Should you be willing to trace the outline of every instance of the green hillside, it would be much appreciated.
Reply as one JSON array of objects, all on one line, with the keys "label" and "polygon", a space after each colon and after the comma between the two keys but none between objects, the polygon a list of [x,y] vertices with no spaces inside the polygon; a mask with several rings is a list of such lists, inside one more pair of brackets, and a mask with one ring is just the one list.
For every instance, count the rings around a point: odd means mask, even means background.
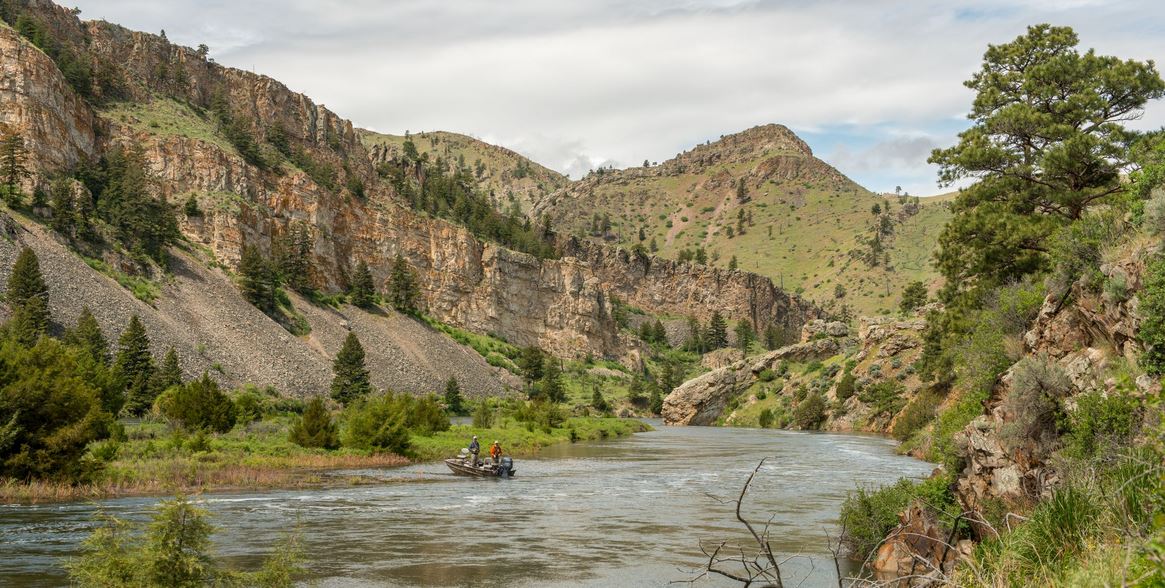
[{"label": "green hillside", "polygon": [[902,285],[920,279],[935,289],[938,278],[929,261],[939,233],[948,218],[947,197],[919,199],[872,194],[814,156],[808,146],[784,126],[770,125],[748,130],[693,149],[657,166],[598,171],[537,203],[535,214],[549,214],[558,230],[631,247],[641,246],[667,258],[697,258],[702,248],[708,264],[728,268],[734,255],[739,268],[768,276],[787,289],[826,304],[847,304],[857,313],[872,314],[896,308]]},{"label": "green hillside", "polygon": [[360,140],[370,149],[375,160],[386,161],[402,155],[406,139],[411,139],[419,154],[428,156],[433,162],[439,157],[448,164],[451,170],[454,166],[467,167],[473,171],[483,189],[489,194],[497,209],[508,211],[516,204],[523,214],[529,211],[532,202],[569,184],[569,178],[534,162],[511,150],[464,135],[441,131],[419,133],[408,136],[383,134],[359,129]]}]

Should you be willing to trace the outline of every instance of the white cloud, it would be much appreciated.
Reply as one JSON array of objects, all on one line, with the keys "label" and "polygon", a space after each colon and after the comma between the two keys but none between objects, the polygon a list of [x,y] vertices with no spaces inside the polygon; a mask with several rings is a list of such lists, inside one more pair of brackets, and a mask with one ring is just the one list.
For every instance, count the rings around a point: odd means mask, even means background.
[{"label": "white cloud", "polygon": [[[1132,59],[1159,57],[1165,9],[1148,0],[1052,2],[1048,0],[965,2],[928,1],[652,0],[635,3],[581,0],[486,2],[475,0],[426,0],[323,2],[303,0],[205,1],[79,0],[86,17],[103,17],[132,28],[167,31],[171,39],[193,45],[206,41],[218,62],[268,74],[309,95],[360,125],[395,132],[442,129],[491,138],[575,177],[591,165],[661,161],[697,143],[758,124],[780,121],[799,131],[820,131],[844,147],[821,151],[862,183],[900,183],[887,175],[934,184],[919,137],[948,142],[973,96],[961,83],[976,68],[988,43],[1007,42],[1038,21],[1073,25],[1086,46]],[[1165,125],[1165,109],[1157,104],[1138,125],[1143,128]]]}]

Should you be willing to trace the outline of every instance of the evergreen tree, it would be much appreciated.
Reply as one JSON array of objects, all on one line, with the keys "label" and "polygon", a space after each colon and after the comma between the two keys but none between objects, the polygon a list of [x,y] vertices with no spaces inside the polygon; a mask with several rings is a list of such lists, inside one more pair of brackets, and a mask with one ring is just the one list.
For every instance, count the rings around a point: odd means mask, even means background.
[{"label": "evergreen tree", "polygon": [[132,415],[140,415],[150,409],[158,393],[152,386],[154,373],[156,369],[150,350],[150,340],[138,316],[134,314],[119,339],[117,356],[114,365],[114,373],[125,389],[127,402],[126,408]]},{"label": "evergreen tree", "polygon": [[372,390],[369,373],[365,366],[365,352],[355,333],[349,332],[344,344],[336,356],[333,365],[334,377],[331,386],[331,397],[342,405],[346,406],[369,395]]},{"label": "evergreen tree", "polygon": [[308,402],[302,416],[292,427],[289,433],[289,440],[294,443],[303,447],[314,448],[322,448],[330,450],[337,449],[340,445],[337,426],[326,407],[322,396],[313,396]]},{"label": "evergreen tree", "polygon": [[398,253],[395,258],[391,269],[389,282],[391,303],[398,311],[411,314],[418,311],[419,288],[412,269],[402,255]]},{"label": "evergreen tree", "polygon": [[13,319],[10,328],[12,335],[25,344],[32,345],[40,335],[47,334],[51,317],[48,308],[48,290],[40,270],[38,258],[31,248],[26,247],[21,250],[14,264],[8,280],[5,294]]},{"label": "evergreen tree", "polygon": [[601,413],[607,412],[610,408],[609,404],[603,396],[600,388],[596,383],[593,387],[592,400],[591,404],[594,409]]},{"label": "evergreen tree", "polygon": [[368,266],[364,261],[360,261],[356,268],[349,293],[349,298],[352,304],[362,308],[368,308],[373,306],[375,302],[375,287],[372,275]]},{"label": "evergreen tree", "polygon": [[160,368],[156,374],[155,388],[160,391],[163,391],[182,384],[182,370],[180,364],[179,358],[174,347],[170,347],[164,357]]},{"label": "evergreen tree", "polygon": [[59,233],[71,239],[76,237],[77,233],[79,212],[75,202],[71,182],[67,179],[59,179],[52,182],[50,189],[50,198],[49,205],[51,212],[51,227]]},{"label": "evergreen tree", "polygon": [[719,311],[714,311],[710,319],[708,327],[704,336],[704,348],[710,351],[720,349],[728,346],[727,333],[727,323]]},{"label": "evergreen tree", "polygon": [[653,341],[658,344],[664,345],[668,345],[668,338],[666,329],[660,320],[656,319],[653,326]]},{"label": "evergreen tree", "polygon": [[545,354],[541,349],[535,346],[524,347],[518,359],[518,366],[529,383],[535,382],[541,379],[544,372],[545,360]]},{"label": "evergreen tree", "polygon": [[139,145],[127,149],[116,147],[104,159],[105,180],[97,199],[101,217],[114,227],[120,240],[130,249],[144,253],[160,263],[165,263],[165,247],[176,241],[179,235],[176,217],[171,207],[162,199],[152,195],[151,189],[154,179],[150,173],[143,149]]},{"label": "evergreen tree", "polygon": [[110,360],[109,355],[110,351],[108,342],[100,326],[88,306],[83,306],[75,327],[66,332],[64,341],[69,345],[81,348],[95,361],[103,365],[108,365]]},{"label": "evergreen tree", "polygon": [[565,402],[566,398],[566,392],[562,382],[562,373],[557,359],[553,357],[547,357],[543,371],[540,389],[542,395],[549,401],[555,403]]},{"label": "evergreen tree", "polygon": [[463,403],[463,399],[458,381],[454,376],[450,376],[445,385],[444,398],[446,408],[452,415],[462,415],[466,412]]},{"label": "evergreen tree", "polygon": [[229,432],[235,425],[238,417],[236,408],[230,397],[224,393],[216,382],[210,379],[205,371],[201,377],[176,386],[168,390],[158,398],[157,403],[161,414],[188,430],[224,433]]},{"label": "evergreen tree", "polygon": [[738,263],[737,258],[734,254],[730,259],[728,267],[729,271],[735,271],[738,267]]},{"label": "evergreen tree", "polygon": [[742,320],[735,326],[735,333],[737,341],[737,345],[742,351],[747,356],[749,349],[756,338],[755,332],[751,324],[748,320]]},{"label": "evergreen tree", "polygon": [[695,253],[695,261],[697,264],[704,265],[707,263],[707,255],[706,250],[702,247],[697,247]]},{"label": "evergreen tree", "polygon": [[701,353],[705,352],[705,345],[703,339],[703,332],[696,318],[691,316],[687,319],[688,337],[685,345],[685,349],[690,352]]},{"label": "evergreen tree", "polygon": [[27,166],[27,154],[22,136],[14,132],[4,134],[0,141],[0,185],[3,189],[3,197],[8,206],[14,208],[20,206],[22,202],[21,185],[22,181],[31,175]]},{"label": "evergreen tree", "polygon": [[919,307],[924,306],[927,302],[928,294],[926,286],[922,281],[914,281],[907,285],[902,294],[902,298],[900,304],[900,308],[903,313],[908,313]]},{"label": "evergreen tree", "polygon": [[310,260],[312,245],[312,236],[309,228],[304,223],[292,223],[286,233],[276,240],[275,247],[275,262],[281,281],[297,292],[308,294],[311,290],[311,264]]},{"label": "evergreen tree", "polygon": [[933,152],[928,162],[940,165],[939,180],[945,186],[969,177],[977,180],[959,193],[952,207],[953,215],[940,236],[936,265],[947,281],[941,297],[949,304],[957,302],[964,291],[971,294],[963,300],[982,299],[975,294],[1046,268],[1049,237],[1060,228],[1085,216],[1087,211],[1122,197],[1122,171],[1131,165],[1128,144],[1134,135],[1121,124],[1138,117],[1147,101],[1165,96],[1165,86],[1152,61],[1141,62],[1077,51],[1078,37],[1070,27],[1030,26],[1025,34],[1006,44],[988,46],[981,69],[964,84],[977,93],[969,116],[973,126],[959,134],[958,145]]},{"label": "evergreen tree", "polygon": [[663,402],[663,396],[658,387],[652,389],[650,397],[650,408],[651,414],[657,416],[662,414]]},{"label": "evergreen tree", "polygon": [[277,305],[275,296],[277,286],[274,274],[270,265],[255,245],[248,245],[244,247],[238,268],[240,275],[240,287],[246,300],[265,312],[269,313],[274,311]]},{"label": "evergreen tree", "polygon": [[769,324],[764,331],[764,347],[769,350],[774,350],[786,344],[789,340],[785,331],[781,329],[775,324]]}]

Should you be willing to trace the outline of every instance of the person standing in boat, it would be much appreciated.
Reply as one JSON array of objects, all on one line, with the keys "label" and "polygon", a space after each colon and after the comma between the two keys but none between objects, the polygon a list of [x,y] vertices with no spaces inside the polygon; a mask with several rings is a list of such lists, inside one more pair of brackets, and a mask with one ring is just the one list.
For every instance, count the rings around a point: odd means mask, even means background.
[{"label": "person standing in boat", "polygon": [[474,435],[470,444],[468,448],[470,452],[473,456],[473,465],[476,467],[478,464],[478,457],[480,450],[480,445],[478,439],[476,435]]},{"label": "person standing in boat", "polygon": [[499,442],[496,439],[490,447],[490,454],[493,464],[496,465],[500,463],[500,458],[502,454],[502,449]]}]

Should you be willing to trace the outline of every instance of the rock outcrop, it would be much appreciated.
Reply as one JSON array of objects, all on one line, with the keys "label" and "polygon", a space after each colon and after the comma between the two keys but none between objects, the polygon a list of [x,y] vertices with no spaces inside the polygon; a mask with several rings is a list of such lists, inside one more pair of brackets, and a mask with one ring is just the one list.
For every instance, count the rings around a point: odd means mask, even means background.
[{"label": "rock outcrop", "polygon": [[[1064,392],[1063,404],[1071,408],[1074,396],[1089,392],[1147,395],[1157,392],[1159,384],[1143,377],[1129,385],[1110,376],[1111,368],[1119,361],[1135,361],[1141,350],[1135,335],[1140,322],[1138,296],[1145,263],[1161,245],[1156,243],[1133,243],[1117,256],[1119,261],[1103,264],[1100,271],[1110,280],[1118,280],[1128,288],[1121,299],[1090,291],[1077,284],[1064,296],[1048,295],[1032,327],[1024,335],[1025,358],[1048,363],[1065,377],[1070,389]],[[982,511],[990,502],[1023,507],[1047,495],[1060,478],[1055,467],[1044,459],[1058,447],[1056,438],[1030,439],[1018,444],[1005,442],[1005,429],[1018,416],[1008,411],[1005,401],[1013,389],[1018,362],[1000,379],[988,400],[984,415],[978,417],[955,437],[966,466],[957,479],[956,490],[960,501],[969,510]]]}]

